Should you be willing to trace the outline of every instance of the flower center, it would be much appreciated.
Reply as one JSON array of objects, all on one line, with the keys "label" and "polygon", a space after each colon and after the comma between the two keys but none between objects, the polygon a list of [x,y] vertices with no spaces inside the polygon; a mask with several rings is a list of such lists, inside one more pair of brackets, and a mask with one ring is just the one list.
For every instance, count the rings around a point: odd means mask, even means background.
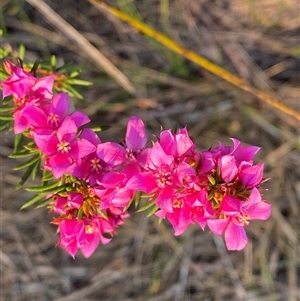
[{"label": "flower center", "polygon": [[171,186],[173,181],[173,177],[171,172],[169,171],[169,167],[165,165],[164,164],[161,168],[160,172],[156,173],[155,178],[156,176],[156,181],[158,185],[160,188],[164,188],[166,186]]},{"label": "flower center", "polygon": [[126,158],[130,161],[136,161],[137,156],[141,153],[141,150],[138,150],[134,151],[127,148],[126,147],[127,155],[126,153]]},{"label": "flower center", "polygon": [[94,172],[98,172],[96,173],[100,172],[101,168],[100,159],[96,157],[90,160],[90,164],[91,170]]},{"label": "flower center", "polygon": [[88,234],[92,234],[94,231],[93,227],[90,225],[85,225],[85,233]]},{"label": "flower center", "polygon": [[57,127],[59,125],[60,121],[59,115],[53,113],[49,113],[51,114],[48,117],[48,124],[54,127]]},{"label": "flower center", "polygon": [[183,203],[182,199],[177,199],[177,198],[173,200],[173,208],[182,208],[183,207]]},{"label": "flower center", "polygon": [[245,215],[241,213],[242,214],[238,214],[240,215],[236,217],[236,220],[239,224],[243,226],[245,225],[249,225],[250,221],[248,220],[250,219],[249,215]]},{"label": "flower center", "polygon": [[57,145],[58,151],[59,151],[63,153],[68,153],[70,151],[71,147],[69,143],[69,142],[62,141]]}]

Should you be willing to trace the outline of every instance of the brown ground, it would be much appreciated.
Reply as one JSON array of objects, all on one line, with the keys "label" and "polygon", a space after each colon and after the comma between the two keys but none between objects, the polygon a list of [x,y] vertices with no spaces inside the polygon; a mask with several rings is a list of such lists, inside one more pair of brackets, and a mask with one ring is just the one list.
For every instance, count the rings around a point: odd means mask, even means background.
[{"label": "brown ground", "polygon": [[[0,150],[1,176],[1,301],[68,301],[153,301],[242,300],[253,301],[274,300],[295,301],[300,299],[300,209],[299,122],[182,58],[108,14],[104,14],[85,1],[57,0],[46,2],[60,15],[71,24],[128,77],[138,96],[130,95],[92,61],[88,50],[77,46],[67,35],[48,23],[45,17],[26,1],[2,0],[2,26],[8,34],[2,39],[2,44],[17,49],[21,42],[27,47],[27,60],[33,61],[38,57],[49,58],[50,53],[56,54],[60,62],[72,61],[84,69],[83,77],[95,82],[95,86],[82,90],[85,99],[75,105],[88,113],[95,125],[114,125],[101,135],[102,140],[122,138],[128,118],[133,114],[143,117],[151,133],[158,134],[161,125],[166,129],[176,125],[187,126],[201,149],[206,149],[219,140],[228,143],[228,137],[235,137],[246,143],[262,146],[258,159],[266,163],[266,176],[272,179],[264,186],[269,189],[263,196],[273,205],[272,217],[266,222],[253,221],[247,229],[250,242],[243,252],[227,252],[222,240],[193,226],[182,237],[174,238],[170,225],[165,222],[158,225],[155,219],[146,219],[144,214],[134,213],[110,244],[99,248],[91,258],[85,259],[79,254],[75,261],[63,250],[54,247],[58,238],[49,222],[52,217],[43,209],[30,209],[19,211],[20,207],[31,195],[23,190],[14,190],[22,174],[11,170],[17,161],[7,157],[12,152],[13,136],[11,132],[2,133]],[[278,0],[247,1],[243,0],[172,0],[112,0],[106,2],[127,12],[137,9],[142,19],[148,24],[172,37],[175,41],[215,62],[259,88],[281,99],[287,105],[299,111],[300,26],[298,1]]]}]

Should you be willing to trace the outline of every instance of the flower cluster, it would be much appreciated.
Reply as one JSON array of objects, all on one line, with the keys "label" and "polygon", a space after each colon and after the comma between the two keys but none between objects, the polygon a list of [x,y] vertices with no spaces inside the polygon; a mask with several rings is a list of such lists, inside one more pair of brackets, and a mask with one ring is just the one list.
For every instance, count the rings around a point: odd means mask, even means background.
[{"label": "flower cluster", "polygon": [[260,186],[263,181],[264,164],[254,164],[253,159],[259,148],[255,146],[242,146],[238,140],[234,139],[232,148],[221,143],[216,147],[206,151],[198,151],[186,128],[182,128],[175,133],[170,130],[163,130],[149,148],[147,144],[148,139],[144,123],[140,118],[133,116],[128,123],[124,143],[102,142],[97,134],[90,128],[81,128],[90,121],[86,115],[78,111],[70,113],[70,105],[67,93],[53,94],[54,76],[49,76],[38,78],[7,61],[3,64],[9,76],[2,84],[4,97],[12,97],[13,105],[14,130],[16,134],[22,133],[32,140],[42,159],[43,164],[42,169],[52,174],[58,181],[57,192],[49,192],[50,202],[50,211],[59,214],[52,222],[57,225],[60,236],[59,245],[64,248],[74,257],[79,248],[85,257],[91,256],[99,244],[107,244],[116,232],[116,228],[129,216],[127,210],[133,200],[139,203],[142,196],[147,196],[147,201],[140,210],[152,207],[151,212],[161,219],[167,219],[173,226],[175,235],[182,235],[189,225],[197,223],[203,230],[206,226],[217,235],[224,234],[226,245],[229,250],[242,250],[248,241],[244,227],[253,219],[266,220],[270,215],[271,206],[262,199]]}]

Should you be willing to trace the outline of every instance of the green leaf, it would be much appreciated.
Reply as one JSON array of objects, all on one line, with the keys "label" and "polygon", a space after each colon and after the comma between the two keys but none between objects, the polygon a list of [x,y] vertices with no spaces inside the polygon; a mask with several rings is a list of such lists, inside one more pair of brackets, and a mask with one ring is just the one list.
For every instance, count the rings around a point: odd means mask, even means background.
[{"label": "green leaf", "polygon": [[0,111],[1,113],[4,112],[9,112],[14,110],[14,107],[12,106],[2,106],[4,107],[0,107]]},{"label": "green leaf", "polygon": [[34,76],[39,66],[40,62],[40,61],[41,60],[37,59],[34,64],[30,71],[30,73],[34,74]]},{"label": "green leaf", "polygon": [[14,153],[8,156],[11,158],[21,158],[31,156],[33,155],[33,153],[29,151],[25,150],[19,152],[18,153]]},{"label": "green leaf", "polygon": [[10,52],[5,49],[1,47],[0,48],[0,59],[2,59],[9,56],[10,54]]},{"label": "green leaf", "polygon": [[89,86],[93,85],[93,82],[88,81],[79,79],[67,79],[66,82],[71,85],[78,85],[85,86]]},{"label": "green leaf", "polygon": [[214,177],[210,176],[208,176],[208,179],[210,183],[214,186],[216,183],[216,181]]},{"label": "green leaf", "polygon": [[79,99],[83,99],[83,97],[76,89],[71,86],[66,84],[67,83],[63,83],[62,91],[67,92],[72,96],[77,97]]},{"label": "green leaf", "polygon": [[147,217],[149,217],[153,215],[159,208],[157,205],[155,205],[148,214]]},{"label": "green leaf", "polygon": [[44,193],[40,193],[42,194],[39,194],[35,196],[30,199],[24,204],[22,205],[21,209],[24,209],[36,203],[44,197],[45,197],[46,194]]},{"label": "green leaf", "polygon": [[101,216],[107,220],[108,219],[107,214],[100,209],[96,211],[101,215]]},{"label": "green leaf", "polygon": [[[43,176],[42,178],[43,182],[45,182],[49,181],[53,179],[53,174],[49,171],[44,171]],[[42,184],[44,185],[44,183]]]},{"label": "green leaf", "polygon": [[73,68],[74,68],[73,64],[75,63],[71,61],[68,62],[62,66],[57,68],[56,67],[56,71],[61,71],[65,70],[68,71],[68,69]]},{"label": "green leaf", "polygon": [[80,73],[80,71],[75,70],[71,72],[69,76],[71,78],[73,78],[79,75]]},{"label": "green leaf", "polygon": [[123,212],[127,211],[128,209],[131,205],[134,199],[133,197],[132,201],[131,199],[126,206],[125,208],[124,206]]},{"label": "green leaf", "polygon": [[50,63],[53,70],[55,70],[57,64],[57,60],[55,55],[52,55],[51,58]]},{"label": "green leaf", "polygon": [[11,121],[6,121],[0,120],[0,131],[3,130],[11,124]]},{"label": "green leaf", "polygon": [[79,221],[80,219],[81,221],[83,214],[83,208],[81,207],[78,211],[77,217]]},{"label": "green leaf", "polygon": [[22,43],[19,47],[18,55],[21,60],[24,60],[26,50],[24,45]]},{"label": "green leaf", "polygon": [[50,190],[54,188],[61,187],[63,186],[58,186],[60,183],[60,181],[57,181],[53,183],[48,185],[40,186],[34,186],[26,188],[27,191],[38,192],[45,192]]},{"label": "green leaf", "polygon": [[61,192],[65,190],[66,189],[66,185],[62,185],[60,186],[54,187],[54,188],[43,191],[43,192],[47,193],[56,194]]},{"label": "green leaf", "polygon": [[105,126],[92,127],[91,130],[93,130],[95,132],[99,132],[107,130],[111,127],[109,126],[103,125]]},{"label": "green leaf", "polygon": [[3,106],[5,106],[9,104],[12,100],[12,97],[10,96],[7,97],[6,96],[2,103]]},{"label": "green leaf", "polygon": [[42,160],[40,160],[36,162],[32,173],[32,179],[35,180],[40,171],[41,161]]},{"label": "green leaf", "polygon": [[155,201],[148,201],[147,203],[138,210],[136,211],[138,212],[142,212],[150,208],[154,205],[155,205]]},{"label": "green leaf", "polygon": [[24,138],[23,134],[17,134],[16,136],[15,134],[14,147],[14,153],[18,153],[22,148],[23,136]]},{"label": "green leaf", "polygon": [[54,200],[53,196],[52,196],[48,198],[37,206],[35,207],[37,208],[41,208],[46,206],[50,204],[49,203],[52,201],[54,201]]},{"label": "green leaf", "polygon": [[136,209],[139,205],[141,198],[142,192],[138,191],[137,193],[136,191],[134,198],[135,203],[135,207]]},{"label": "green leaf", "polygon": [[40,154],[39,154],[35,156],[29,160],[14,167],[14,170],[18,170],[22,169],[26,167],[28,167],[36,162],[41,159],[41,158]]},{"label": "green leaf", "polygon": [[30,151],[37,152],[36,146],[34,141],[30,141],[30,142],[23,146],[24,148]]},{"label": "green leaf", "polygon": [[16,188],[17,190],[21,188],[30,176],[32,173],[35,167],[36,163],[35,163],[28,167],[28,168],[22,177],[20,181],[17,185]]},{"label": "green leaf", "polygon": [[[0,77],[1,81],[5,80],[8,76],[9,75],[5,72],[6,71],[1,68],[0,69]],[[3,59],[1,57],[1,53],[0,55],[0,59]],[[2,84],[0,87],[2,90]]]},{"label": "green leaf", "polygon": [[0,120],[11,121],[15,120],[14,119],[13,116],[7,115],[0,115]]}]

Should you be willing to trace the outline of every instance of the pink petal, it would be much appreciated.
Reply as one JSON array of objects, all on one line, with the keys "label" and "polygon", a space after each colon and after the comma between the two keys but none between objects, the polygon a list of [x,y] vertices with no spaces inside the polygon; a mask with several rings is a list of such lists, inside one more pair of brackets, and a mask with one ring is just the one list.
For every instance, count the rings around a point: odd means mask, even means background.
[{"label": "pink petal", "polygon": [[14,118],[14,132],[15,134],[19,134],[23,132],[29,128],[30,126],[30,124],[27,119],[23,116],[22,115],[20,110],[19,110],[15,112],[13,116]]},{"label": "pink petal", "polygon": [[147,135],[144,123],[141,119],[135,116],[132,116],[129,121],[127,127],[125,142],[128,149],[134,151],[142,150],[145,146],[147,142]]},{"label": "pink petal", "polygon": [[57,138],[54,134],[52,130],[37,130],[33,132],[32,133],[33,137],[36,144],[41,151],[46,155],[53,155],[58,152],[57,146],[59,142]]},{"label": "pink petal", "polygon": [[236,176],[238,172],[238,168],[237,168],[235,159],[233,156],[225,155],[220,158],[218,162],[218,166],[220,169],[222,179],[227,183],[231,182]]},{"label": "pink petal", "polygon": [[68,98],[68,93],[63,92],[55,95],[52,99],[49,112],[51,113],[58,114],[60,117],[62,119],[66,117],[68,113],[70,108],[70,104]]},{"label": "pink petal", "polygon": [[219,236],[223,234],[227,227],[229,223],[229,218],[225,218],[227,219],[211,219],[207,220],[207,224],[210,229],[214,234],[219,235]]},{"label": "pink petal", "polygon": [[265,220],[269,218],[271,214],[271,204],[269,204],[263,201],[261,201],[258,205],[249,212],[247,213],[250,215],[250,219],[252,219]]},{"label": "pink petal", "polygon": [[176,174],[181,184],[183,185],[184,181],[186,181],[187,178],[193,178],[196,174],[195,169],[188,164],[184,162],[180,163],[179,163],[176,170]]},{"label": "pink petal", "polygon": [[248,212],[250,211],[257,206],[257,204],[261,202],[262,201],[262,197],[259,191],[255,186],[253,189],[252,187],[251,193],[247,201],[243,202],[242,208],[243,207],[243,212]]},{"label": "pink petal", "polygon": [[78,248],[76,240],[73,240],[75,241],[71,241],[73,242],[67,245],[62,244],[64,243],[60,243],[60,246],[66,250],[73,258],[74,260],[75,258],[75,256],[79,248]]},{"label": "pink petal", "polygon": [[[211,172],[212,169],[216,168],[216,165],[215,160],[213,157],[213,156],[210,151],[200,152],[201,158],[201,163],[198,169],[199,173],[207,173]],[[197,158],[196,159],[197,161]]]},{"label": "pink petal", "polygon": [[159,167],[163,165],[173,166],[174,158],[171,156],[166,154],[160,144],[161,143],[156,142],[150,150],[150,158],[151,162],[149,162],[154,164],[154,166]]},{"label": "pink petal", "polygon": [[260,184],[262,180],[264,167],[264,166],[263,162],[262,164],[254,165],[250,167],[246,168],[241,171],[239,175],[241,183],[246,187],[248,188],[252,188]]},{"label": "pink petal", "polygon": [[188,154],[188,152],[194,151],[195,146],[194,144],[188,135],[186,128],[182,129],[181,129],[179,133],[175,135],[176,142],[177,146],[177,157],[179,157],[184,156]]},{"label": "pink petal", "polygon": [[96,146],[87,140],[79,138],[72,142],[71,147],[71,151],[70,149],[69,154],[74,160],[78,160],[96,151]]},{"label": "pink petal", "polygon": [[59,229],[61,237],[63,240],[67,239],[67,240],[74,237],[78,234],[78,229],[79,231],[80,226],[82,226],[83,222],[80,222],[80,225],[76,219],[65,219],[67,220],[62,220],[59,224]]},{"label": "pink petal", "polygon": [[170,222],[172,225],[174,229],[174,235],[177,236],[182,234],[185,232],[189,225],[193,223],[190,212],[183,207],[183,208],[174,209],[174,211],[173,213],[169,213],[167,214],[167,218]]},{"label": "pink petal", "polygon": [[86,139],[87,140],[95,145],[97,145],[101,143],[101,141],[98,135],[92,130],[88,128],[84,128],[86,129],[83,129],[80,135],[80,138]]},{"label": "pink petal", "polygon": [[115,188],[124,180],[125,176],[125,175],[119,172],[112,171],[107,173],[100,179],[99,184],[101,184],[106,188]]},{"label": "pink petal", "polygon": [[155,215],[160,218],[165,219],[167,215],[167,212],[163,210],[159,210],[155,212]]},{"label": "pink petal", "polygon": [[133,190],[137,191],[141,191],[146,193],[147,194],[151,193],[158,189],[158,187],[154,176],[153,173],[149,172],[143,172],[145,173],[141,173],[134,176],[126,183],[126,187]]},{"label": "pink petal", "polygon": [[166,211],[167,212],[173,212],[173,208],[172,203],[175,192],[175,191],[172,187],[168,186],[166,186],[166,187],[162,189],[156,201],[156,205],[161,209]]},{"label": "pink petal", "polygon": [[79,159],[80,160],[76,160],[68,169],[67,172],[68,174],[81,179],[87,179],[85,178],[89,175],[90,169],[89,163],[87,161]]},{"label": "pink petal", "polygon": [[39,98],[44,97],[42,98],[51,99],[53,94],[52,92],[53,88],[54,80],[53,76],[47,76],[39,79],[32,88],[31,92],[34,94],[38,95]]},{"label": "pink petal", "polygon": [[69,192],[67,199],[68,199],[68,203],[69,207],[79,209],[83,204],[83,195],[80,193],[71,192],[70,194]]},{"label": "pink petal", "polygon": [[231,216],[235,216],[239,214],[242,210],[242,201],[239,199],[235,197],[231,196],[225,196],[222,201],[220,208],[220,211],[226,215]]},{"label": "pink petal", "polygon": [[254,146],[241,146],[239,141],[233,138],[231,139],[234,143],[234,148],[232,152],[232,154],[235,158],[238,164],[243,161],[252,161],[254,157],[260,149],[260,147]]},{"label": "pink petal", "polygon": [[124,148],[120,145],[116,143],[112,142],[108,142],[97,145],[97,154],[100,159],[111,166],[118,166],[124,164],[126,161],[126,152]]},{"label": "pink petal", "polygon": [[84,257],[87,258],[91,256],[94,253],[100,242],[100,237],[98,233],[94,231],[95,232],[86,234],[86,242],[80,249]]},{"label": "pink petal", "polygon": [[112,205],[125,208],[133,198],[134,194],[134,191],[125,187],[119,189],[114,192],[111,203],[112,203]]},{"label": "pink petal", "polygon": [[77,127],[79,127],[90,122],[90,120],[87,115],[79,111],[77,111],[73,112],[70,116],[71,120],[73,120],[75,123]]},{"label": "pink petal", "polygon": [[77,133],[78,129],[78,128],[73,120],[68,116],[63,120],[63,121],[60,127],[57,131],[57,136],[60,141],[64,139],[65,141],[67,136],[71,138],[67,138],[68,140],[72,140],[72,137],[75,137]]},{"label": "pink petal", "polygon": [[163,149],[166,154],[171,156],[176,157],[177,153],[177,147],[174,135],[173,134],[170,130],[165,130],[160,133],[160,137],[159,142]]},{"label": "pink petal", "polygon": [[67,199],[66,197],[56,196],[56,199],[53,210],[55,210],[53,211],[59,214],[65,214],[65,208],[64,208],[67,203]]},{"label": "pink petal", "polygon": [[39,108],[35,106],[30,105],[30,106],[25,107],[23,111],[22,112],[22,116],[26,118],[31,125],[31,126],[36,127],[47,127],[47,116],[44,111]]},{"label": "pink petal", "polygon": [[71,163],[67,154],[63,154],[59,153],[50,158],[48,162],[52,172],[55,178],[61,178],[66,172]]},{"label": "pink petal", "polygon": [[228,250],[242,250],[246,245],[248,241],[248,240],[244,227],[238,225],[233,222],[230,222],[225,232],[225,238],[226,246]]}]

